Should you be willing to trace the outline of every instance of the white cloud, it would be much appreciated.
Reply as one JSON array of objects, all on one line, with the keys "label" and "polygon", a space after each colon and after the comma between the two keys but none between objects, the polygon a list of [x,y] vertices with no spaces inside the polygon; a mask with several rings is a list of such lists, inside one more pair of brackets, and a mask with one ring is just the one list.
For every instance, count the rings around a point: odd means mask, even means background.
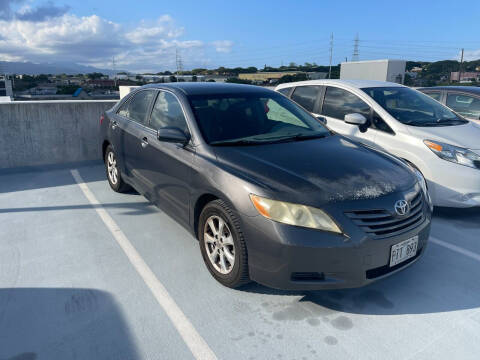
[{"label": "white cloud", "polygon": [[47,11],[39,8],[25,8],[20,11],[27,19],[15,15],[9,18],[0,19],[0,59],[12,61],[55,62],[73,62],[107,68],[112,68],[112,57],[115,57],[117,68],[135,71],[157,71],[175,68],[176,51],[180,52],[185,68],[204,65],[207,60],[206,53],[210,47],[218,52],[229,52],[233,43],[227,40],[217,41],[207,45],[202,40],[184,40],[185,28],[176,25],[174,19],[165,14],[154,21],[143,21],[131,29],[95,15],[81,17],[58,10]]},{"label": "white cloud", "polygon": [[464,60],[467,61],[477,60],[480,59],[480,49],[476,50],[468,50],[464,52]]},{"label": "white cloud", "polygon": [[216,40],[218,41],[213,41],[212,44],[215,48],[216,51],[222,53],[229,53],[231,50],[233,46],[233,42],[228,40]]}]

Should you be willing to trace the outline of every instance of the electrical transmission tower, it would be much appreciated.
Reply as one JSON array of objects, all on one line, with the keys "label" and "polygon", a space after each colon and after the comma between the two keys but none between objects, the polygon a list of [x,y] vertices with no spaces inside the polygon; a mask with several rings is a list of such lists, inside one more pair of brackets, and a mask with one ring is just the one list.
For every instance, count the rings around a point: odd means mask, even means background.
[{"label": "electrical transmission tower", "polygon": [[329,69],[328,78],[331,79],[331,69],[332,65],[333,47],[333,33],[331,33],[330,42],[330,54],[329,65]]},{"label": "electrical transmission tower", "polygon": [[116,68],[115,57],[112,57],[112,65],[114,76],[114,87],[118,86],[117,85],[117,75]]},{"label": "electrical transmission tower", "polygon": [[352,61],[359,61],[359,37],[358,32],[357,34],[354,41],[354,48],[352,57]]},{"label": "electrical transmission tower", "polygon": [[177,75],[180,75],[183,71],[183,62],[180,54],[178,50],[178,48],[176,48],[176,63]]}]

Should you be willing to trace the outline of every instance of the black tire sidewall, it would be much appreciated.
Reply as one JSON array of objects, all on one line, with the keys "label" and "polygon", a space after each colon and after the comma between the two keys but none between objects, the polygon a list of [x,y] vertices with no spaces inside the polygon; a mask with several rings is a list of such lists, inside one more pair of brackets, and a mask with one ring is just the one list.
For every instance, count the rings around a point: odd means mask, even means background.
[{"label": "black tire sidewall", "polygon": [[[236,287],[241,285],[246,281],[242,281],[243,268],[247,265],[246,249],[244,252],[245,244],[239,226],[227,211],[218,201],[213,201],[206,206],[202,212],[199,219],[198,228],[199,245],[200,245],[202,256],[207,267],[214,278],[225,286],[232,287]],[[235,261],[233,269],[229,274],[222,274],[215,269],[211,263],[206,250],[204,236],[204,228],[206,220],[210,217],[215,215],[222,218],[227,224],[232,234],[235,248]]]}]

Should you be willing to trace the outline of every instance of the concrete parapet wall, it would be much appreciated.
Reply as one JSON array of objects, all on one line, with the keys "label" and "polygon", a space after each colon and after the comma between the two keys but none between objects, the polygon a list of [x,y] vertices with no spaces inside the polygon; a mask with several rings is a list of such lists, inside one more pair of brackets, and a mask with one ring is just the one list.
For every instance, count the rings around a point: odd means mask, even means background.
[{"label": "concrete parapet wall", "polygon": [[0,169],[7,168],[67,163],[100,159],[99,128],[99,122],[101,114],[114,105],[117,101],[105,100],[91,101],[28,101],[22,102],[0,103]]}]

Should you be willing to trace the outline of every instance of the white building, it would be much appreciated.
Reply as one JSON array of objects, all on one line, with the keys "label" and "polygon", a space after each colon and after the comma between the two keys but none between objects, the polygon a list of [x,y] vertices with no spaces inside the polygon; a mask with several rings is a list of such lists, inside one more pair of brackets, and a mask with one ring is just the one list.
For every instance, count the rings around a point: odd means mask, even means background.
[{"label": "white building", "polygon": [[0,101],[11,101],[13,97],[13,93],[12,82],[8,75],[0,75]]},{"label": "white building", "polygon": [[345,62],[341,63],[340,75],[340,79],[345,80],[373,80],[393,82],[403,84],[405,75],[406,61],[402,60],[390,60],[386,59],[384,60],[358,61],[356,62]]}]

